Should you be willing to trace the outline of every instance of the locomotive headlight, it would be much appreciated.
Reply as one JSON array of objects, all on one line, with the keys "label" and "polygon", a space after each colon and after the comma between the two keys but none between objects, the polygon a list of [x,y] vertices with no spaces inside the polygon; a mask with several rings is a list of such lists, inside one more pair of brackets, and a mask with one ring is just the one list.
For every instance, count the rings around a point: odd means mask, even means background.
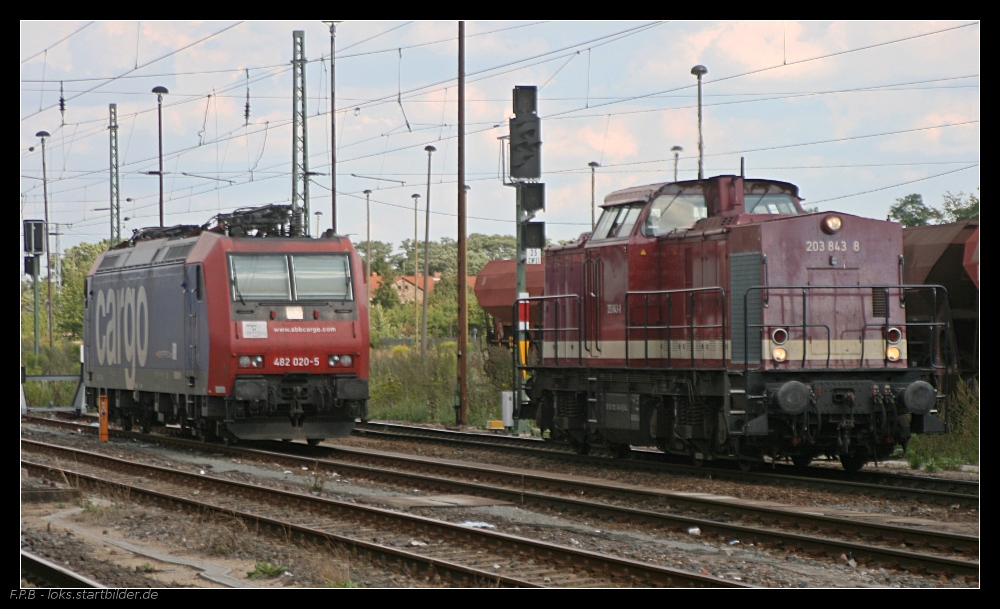
[{"label": "locomotive headlight", "polygon": [[886,333],[886,337],[887,341],[891,344],[896,344],[900,341],[902,336],[901,331],[897,328],[893,327],[888,329]]},{"label": "locomotive headlight", "polygon": [[823,231],[828,234],[834,234],[840,231],[842,227],[842,221],[840,217],[835,215],[829,215],[823,218],[821,226]]},{"label": "locomotive headlight", "polygon": [[899,347],[895,346],[889,346],[886,350],[886,359],[891,362],[899,360],[901,353]]},{"label": "locomotive headlight", "polygon": [[238,358],[238,363],[240,368],[247,368],[251,367],[258,368],[263,366],[263,357],[259,355],[243,355]]},{"label": "locomotive headlight", "polygon": [[328,365],[331,366],[335,366],[340,360],[340,356],[336,355],[330,355],[328,358]]},{"label": "locomotive headlight", "polygon": [[773,331],[771,336],[773,342],[777,345],[784,345],[787,340],[788,336],[788,332],[783,328],[778,328]]},{"label": "locomotive headlight", "polygon": [[772,351],[772,356],[775,362],[780,363],[786,361],[787,357],[787,352],[785,348],[781,347],[775,347]]},{"label": "locomotive headlight", "polygon": [[351,366],[353,362],[353,358],[349,355],[343,355],[340,360],[343,366],[348,367],[346,366]]}]

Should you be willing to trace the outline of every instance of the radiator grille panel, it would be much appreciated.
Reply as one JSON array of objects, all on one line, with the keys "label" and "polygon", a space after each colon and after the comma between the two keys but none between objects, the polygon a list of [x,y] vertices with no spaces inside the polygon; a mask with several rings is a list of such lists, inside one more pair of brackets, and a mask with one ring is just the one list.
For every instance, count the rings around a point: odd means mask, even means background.
[{"label": "radiator grille panel", "polygon": [[759,328],[755,328],[750,332],[749,345],[745,344],[747,340],[747,324],[760,324],[762,319],[762,299],[760,290],[755,290],[747,294],[748,288],[762,286],[762,255],[758,252],[732,254],[730,262],[731,274],[731,311],[732,361],[743,362],[749,357],[750,363],[761,363],[761,346],[759,338]]}]

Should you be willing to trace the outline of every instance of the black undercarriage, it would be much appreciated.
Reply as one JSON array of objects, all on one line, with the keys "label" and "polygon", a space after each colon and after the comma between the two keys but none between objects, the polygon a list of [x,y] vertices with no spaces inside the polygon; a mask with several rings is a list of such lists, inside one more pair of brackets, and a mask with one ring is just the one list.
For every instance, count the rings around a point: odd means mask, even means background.
[{"label": "black undercarriage", "polygon": [[[930,399],[924,394],[926,410],[916,415],[911,386],[924,388],[917,373],[891,373],[887,371],[832,371],[790,375],[733,372],[729,370],[644,370],[608,368],[535,368],[526,386],[529,401],[521,406],[519,418],[533,419],[548,439],[570,443],[578,452],[585,453],[593,446],[602,446],[621,456],[632,446],[651,446],[672,454],[688,455],[697,462],[726,459],[748,464],[762,462],[765,456],[805,465],[820,455],[838,456],[847,470],[857,470],[870,460],[887,458],[899,445],[905,448],[911,432],[944,433],[945,426],[925,400],[937,401],[936,391]],[[907,408],[905,394],[913,408]]]},{"label": "black undercarriage", "polygon": [[146,433],[154,426],[177,425],[195,437],[224,441],[278,439],[284,440],[304,439],[314,443],[326,438],[344,437],[350,434],[357,419],[367,418],[368,382],[362,379],[292,373],[284,375],[241,376],[236,380],[233,392],[228,396],[212,396],[177,393],[168,393],[87,387],[87,407],[98,408],[99,396],[107,395],[110,420],[127,430],[137,427]]}]

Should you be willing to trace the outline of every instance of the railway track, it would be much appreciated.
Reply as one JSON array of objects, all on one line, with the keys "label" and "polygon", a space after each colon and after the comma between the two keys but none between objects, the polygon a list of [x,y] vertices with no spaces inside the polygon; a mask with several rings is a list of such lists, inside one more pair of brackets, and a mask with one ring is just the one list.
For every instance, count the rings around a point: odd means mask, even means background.
[{"label": "railway track", "polygon": [[[700,494],[673,492],[560,474],[551,474],[376,451],[367,449],[312,447],[301,444],[272,443],[269,451],[252,450],[245,447],[211,447],[244,458],[253,458],[295,469],[310,468],[427,491],[487,497],[535,508],[543,507],[618,522],[625,522],[680,532],[696,529],[706,536],[783,548],[829,559],[847,553],[863,564],[894,568],[925,570],[948,575],[971,576],[978,575],[979,536],[880,523],[881,515],[849,514],[825,515],[820,508],[795,509]],[[195,449],[205,447],[201,443],[176,439],[164,441]]]},{"label": "railway track", "polygon": [[748,587],[740,582],[636,561],[354,503],[317,497],[305,492],[279,490],[120,459],[90,452],[22,439],[22,466],[40,475],[67,477],[81,485],[97,488],[115,488],[157,503],[167,503],[188,509],[216,511],[293,536],[332,541],[350,549],[354,555],[365,555],[377,561],[396,563],[439,582],[473,586],[536,587]]},{"label": "railway track", "polygon": [[359,436],[392,439],[418,440],[508,451],[512,450],[535,456],[546,456],[583,464],[662,473],[676,473],[694,476],[709,476],[717,480],[778,484],[897,499],[919,501],[951,506],[978,507],[979,501],[979,481],[948,480],[921,476],[875,471],[864,471],[851,474],[842,470],[820,467],[801,468],[779,463],[768,464],[768,471],[743,472],[724,461],[718,466],[697,466],[674,463],[668,456],[656,451],[632,450],[629,459],[616,459],[609,455],[578,455],[566,447],[539,439],[435,429],[397,424],[368,422],[359,424],[354,433]]},{"label": "railway track", "polygon": [[[39,588],[75,588],[102,589],[107,587],[102,584],[35,554],[22,549],[20,555],[21,578]],[[47,598],[40,594],[39,598]]]}]

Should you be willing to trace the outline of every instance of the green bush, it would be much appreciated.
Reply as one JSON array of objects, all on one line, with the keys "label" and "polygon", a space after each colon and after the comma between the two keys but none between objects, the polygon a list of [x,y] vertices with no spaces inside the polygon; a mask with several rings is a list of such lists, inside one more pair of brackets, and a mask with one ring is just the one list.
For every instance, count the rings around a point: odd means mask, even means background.
[{"label": "green bush", "polygon": [[[454,404],[457,393],[457,359],[455,342],[445,342],[430,350],[426,357],[421,357],[419,350],[396,347],[390,350],[373,350],[371,356],[369,417],[375,419],[423,423],[455,424]],[[467,424],[484,427],[486,420],[500,418],[500,391],[510,389],[510,354],[499,346],[481,352],[475,343],[469,342],[467,372],[468,405],[467,410]],[[507,362],[507,373],[504,377],[503,362]]]},{"label": "green bush", "polygon": [[[80,343],[61,339],[50,349],[47,344],[40,345],[38,357],[34,356],[32,340],[22,341],[22,364],[27,375],[55,374],[68,375],[77,375],[80,371],[79,353]],[[24,388],[26,404],[30,407],[67,406],[72,404],[78,382],[74,381],[34,381],[25,383]]]},{"label": "green bush", "polygon": [[960,469],[962,464],[979,464],[979,384],[977,379],[970,382],[960,381],[953,390],[947,408],[946,414],[949,424],[949,432],[943,435],[914,435],[908,444],[906,458],[911,468],[918,469],[922,467],[925,471],[950,470]]},{"label": "green bush", "polygon": [[285,566],[272,564],[266,561],[257,561],[255,565],[254,571],[247,572],[248,579],[254,579],[273,578],[277,577],[289,569]]}]

